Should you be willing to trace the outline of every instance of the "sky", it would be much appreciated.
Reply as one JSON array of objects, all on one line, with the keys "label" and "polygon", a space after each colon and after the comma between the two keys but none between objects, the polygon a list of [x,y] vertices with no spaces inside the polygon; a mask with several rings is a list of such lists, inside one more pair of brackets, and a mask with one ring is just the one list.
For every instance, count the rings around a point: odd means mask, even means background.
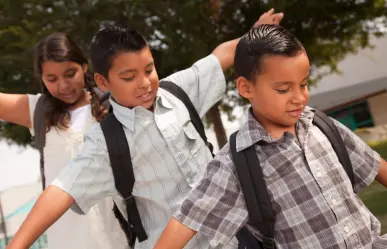
[{"label": "sky", "polygon": [[12,187],[17,186],[23,185],[36,182],[39,178],[39,153],[34,149],[30,147],[23,147],[13,144],[9,146],[6,141],[0,140],[0,192]]}]

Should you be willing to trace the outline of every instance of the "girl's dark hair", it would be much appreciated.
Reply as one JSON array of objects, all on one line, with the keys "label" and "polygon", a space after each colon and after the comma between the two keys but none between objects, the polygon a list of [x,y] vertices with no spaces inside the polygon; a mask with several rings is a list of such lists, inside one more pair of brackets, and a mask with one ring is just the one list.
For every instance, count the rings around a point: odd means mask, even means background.
[{"label": "girl's dark hair", "polygon": [[[70,61],[82,65],[89,63],[80,49],[68,35],[64,33],[55,33],[48,36],[38,43],[35,49],[34,64],[35,73],[41,83],[42,88],[42,92],[47,98],[48,102],[45,106],[45,121],[48,132],[52,126],[62,129],[68,128],[69,126],[71,116],[67,109],[69,105],[63,102],[51,95],[41,79],[42,73],[42,64],[47,61],[63,62]],[[97,120],[101,120],[105,112],[104,108],[100,104],[99,98],[93,89],[94,85],[91,73],[85,73],[85,85],[88,89],[91,95],[91,104],[92,114]]]}]

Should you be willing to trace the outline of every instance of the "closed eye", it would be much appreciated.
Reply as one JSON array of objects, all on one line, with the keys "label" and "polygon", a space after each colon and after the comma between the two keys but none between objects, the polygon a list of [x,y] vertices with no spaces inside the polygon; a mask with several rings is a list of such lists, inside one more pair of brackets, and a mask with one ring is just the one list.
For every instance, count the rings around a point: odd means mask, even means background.
[{"label": "closed eye", "polygon": [[290,89],[279,90],[281,89],[276,89],[277,92],[281,94],[284,94],[288,92],[289,90]]},{"label": "closed eye", "polygon": [[135,76],[127,78],[120,78],[123,80],[129,82],[134,80]]},{"label": "closed eye", "polygon": [[73,72],[67,73],[65,76],[65,77],[70,78],[74,77],[76,73],[74,70]]}]

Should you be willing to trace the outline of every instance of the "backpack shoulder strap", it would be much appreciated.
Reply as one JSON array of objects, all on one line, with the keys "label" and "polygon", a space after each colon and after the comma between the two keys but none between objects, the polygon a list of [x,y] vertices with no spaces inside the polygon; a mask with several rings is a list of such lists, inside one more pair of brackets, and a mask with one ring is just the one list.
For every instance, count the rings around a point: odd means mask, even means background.
[{"label": "backpack shoulder strap", "polygon": [[265,181],[264,181],[262,169],[254,146],[252,146],[242,151],[237,152],[236,147],[236,143],[237,131],[230,136],[230,147],[233,161],[235,165],[242,191],[244,195],[249,215],[249,223],[257,229],[263,234],[263,249],[270,249],[274,248],[274,232],[275,218]]},{"label": "backpack shoulder strap", "polygon": [[33,137],[34,146],[38,149],[40,156],[40,170],[42,185],[43,190],[45,189],[46,185],[45,173],[44,166],[44,149],[46,142],[46,135],[47,129],[45,121],[45,106],[47,102],[47,96],[43,94],[42,94],[40,98],[38,100],[36,104],[33,116],[33,121],[34,139]]},{"label": "backpack shoulder strap", "polygon": [[347,150],[344,142],[335,124],[327,115],[320,111],[316,110],[314,115],[313,124],[317,126],[324,134],[328,138],[340,162],[344,168],[351,182],[352,186],[354,186],[354,174],[352,164]]},{"label": "backpack shoulder strap", "polygon": [[[136,234],[132,238],[137,237],[140,242],[147,240],[147,235],[143,227],[139,213],[136,204],[135,199],[132,195],[133,188],[135,180],[129,147],[122,125],[116,118],[114,114],[110,112],[100,123],[106,142],[110,160],[115,182],[115,187],[125,200],[128,216],[128,221],[129,225],[125,224],[128,229],[134,231],[129,231],[131,233]],[[127,234],[129,232],[123,231]]]},{"label": "backpack shoulder strap", "polygon": [[45,146],[46,139],[46,134],[47,128],[45,124],[45,113],[46,97],[43,93],[40,98],[38,100],[35,107],[33,118],[34,141],[34,146],[38,148],[44,148]]},{"label": "backpack shoulder strap", "polygon": [[189,113],[191,121],[195,128],[198,133],[210,150],[212,155],[213,156],[214,156],[213,151],[213,147],[211,143],[208,140],[205,133],[205,129],[202,121],[197,111],[192,102],[189,98],[185,91],[177,85],[172,82],[168,81],[161,81],[160,83],[160,87],[165,90],[172,94],[180,100],[186,107]]}]

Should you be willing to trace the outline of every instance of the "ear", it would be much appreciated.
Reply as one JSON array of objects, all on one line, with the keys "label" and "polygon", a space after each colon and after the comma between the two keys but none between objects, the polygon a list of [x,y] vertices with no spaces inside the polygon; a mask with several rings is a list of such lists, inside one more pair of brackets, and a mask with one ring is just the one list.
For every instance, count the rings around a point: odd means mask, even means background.
[{"label": "ear", "polygon": [[88,69],[88,65],[87,64],[83,64],[82,67],[84,73],[86,73]]},{"label": "ear", "polygon": [[107,92],[108,90],[108,80],[102,75],[98,73],[94,73],[94,80],[99,88],[104,92]]},{"label": "ear", "polygon": [[237,79],[236,84],[239,94],[243,97],[247,99],[253,98],[252,97],[253,89],[253,83],[246,79],[246,78],[242,76]]}]

